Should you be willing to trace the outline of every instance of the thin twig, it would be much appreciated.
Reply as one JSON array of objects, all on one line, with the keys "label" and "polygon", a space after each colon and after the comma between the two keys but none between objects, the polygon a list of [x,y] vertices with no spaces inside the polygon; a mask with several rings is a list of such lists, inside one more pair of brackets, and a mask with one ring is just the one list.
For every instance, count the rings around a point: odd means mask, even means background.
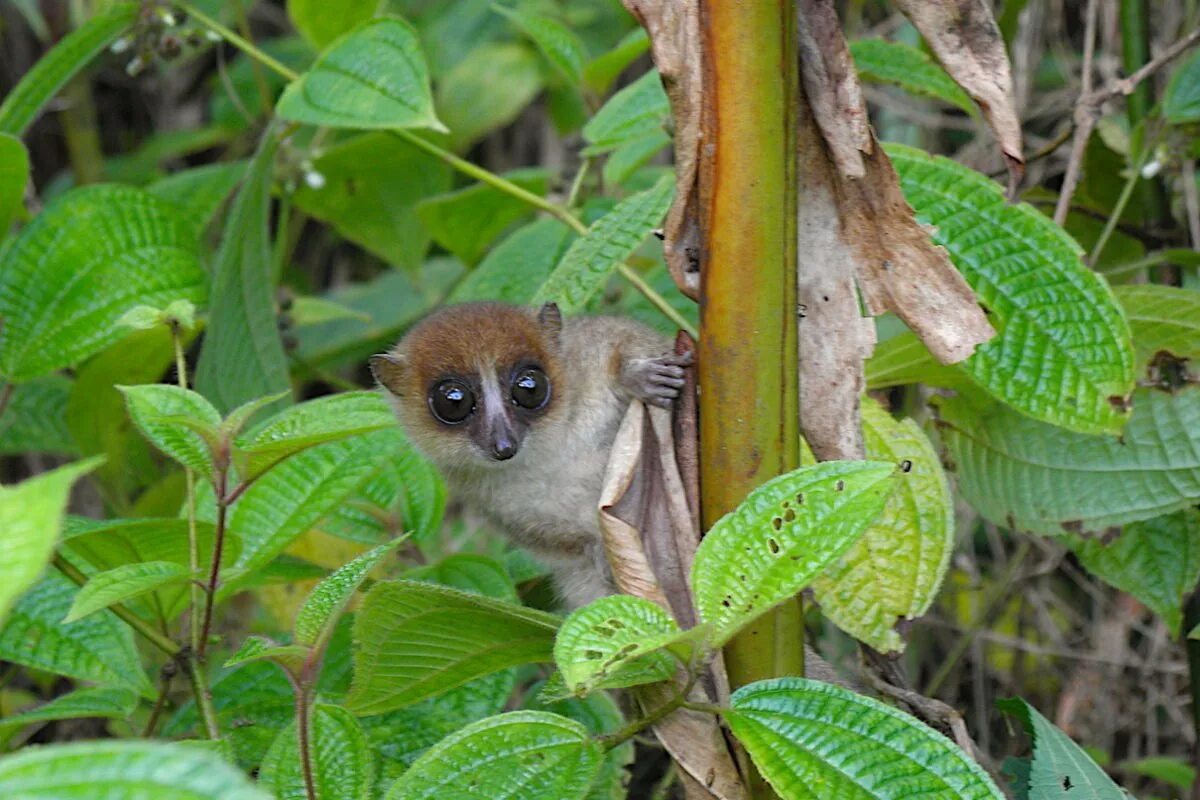
[{"label": "thin twig", "polygon": [[215,486],[217,508],[212,559],[209,572],[201,629],[199,646],[196,651],[199,658],[203,659],[211,628],[215,600],[220,574],[220,569],[224,546],[228,512],[230,502],[227,490],[227,466],[222,466],[217,472]]},{"label": "thin twig", "polygon": [[1120,194],[1088,258],[1087,264],[1094,268],[1106,244],[1117,225],[1131,197],[1150,152],[1150,148],[1142,148],[1128,178],[1123,186]]},{"label": "thin twig", "polygon": [[157,699],[142,733],[142,738],[152,738],[157,728],[158,722],[166,705],[172,681],[178,670],[178,664],[173,660],[165,663],[160,671],[160,685]]}]

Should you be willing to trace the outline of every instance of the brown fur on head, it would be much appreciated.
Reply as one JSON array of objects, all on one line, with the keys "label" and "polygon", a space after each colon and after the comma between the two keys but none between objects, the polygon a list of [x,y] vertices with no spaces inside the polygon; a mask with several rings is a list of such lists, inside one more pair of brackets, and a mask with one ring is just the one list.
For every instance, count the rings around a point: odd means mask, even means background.
[{"label": "brown fur on head", "polygon": [[[561,320],[557,307],[550,303],[538,311],[497,303],[470,303],[443,308],[419,322],[390,352],[372,357],[369,364],[378,382],[393,396],[393,405],[412,442],[443,467],[459,467],[507,460],[518,454],[529,428],[537,419],[552,416],[562,408],[565,389],[559,351]],[[472,391],[476,408],[468,419],[458,424],[448,424],[435,417],[430,393],[447,380],[459,380]],[[529,367],[543,371],[551,387],[544,407],[527,409],[512,401],[509,385],[515,374]]]}]

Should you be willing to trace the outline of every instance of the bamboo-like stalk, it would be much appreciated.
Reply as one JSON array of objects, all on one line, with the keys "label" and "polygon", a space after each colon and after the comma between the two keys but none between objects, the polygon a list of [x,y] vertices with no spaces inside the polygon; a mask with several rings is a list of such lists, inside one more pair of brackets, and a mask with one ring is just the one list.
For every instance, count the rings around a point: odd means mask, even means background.
[{"label": "bamboo-like stalk", "polygon": [[[797,378],[795,113],[798,82],[793,3],[786,0],[758,0],[752,4],[703,0],[701,21],[706,82],[711,112],[704,125],[706,148],[700,170],[702,249],[701,326],[699,342],[701,507],[705,529],[738,505],[752,488],[798,465],[798,382]],[[772,676],[803,674],[803,623],[799,600],[761,618],[725,647],[726,667],[734,687]],[[751,793],[754,798],[774,797],[762,778],[751,776]]]}]

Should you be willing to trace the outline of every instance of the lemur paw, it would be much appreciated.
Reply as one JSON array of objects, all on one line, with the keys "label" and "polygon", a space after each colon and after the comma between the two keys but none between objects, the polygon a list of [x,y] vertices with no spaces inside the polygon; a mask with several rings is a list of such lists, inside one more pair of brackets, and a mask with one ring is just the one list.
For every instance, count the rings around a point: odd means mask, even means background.
[{"label": "lemur paw", "polygon": [[693,362],[692,353],[677,355],[672,352],[657,357],[632,360],[628,366],[628,372],[630,387],[636,397],[649,404],[665,408],[669,408],[685,384],[685,368]]}]

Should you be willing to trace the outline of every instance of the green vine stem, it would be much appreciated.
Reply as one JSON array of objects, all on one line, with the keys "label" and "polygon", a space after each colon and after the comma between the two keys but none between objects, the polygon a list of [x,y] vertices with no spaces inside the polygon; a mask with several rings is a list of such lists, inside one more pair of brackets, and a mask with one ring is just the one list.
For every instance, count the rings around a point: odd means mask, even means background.
[{"label": "green vine stem", "polygon": [[[195,479],[194,472],[185,466],[186,497],[188,520],[189,570],[194,577],[199,571],[199,556],[196,524]],[[201,602],[200,587],[194,580],[189,583],[190,593],[190,604],[189,609],[191,644],[193,651],[200,652],[201,636],[200,632],[201,618],[200,614]],[[179,387],[186,390],[188,386],[188,380],[186,360],[184,355],[181,326],[177,320],[171,320],[169,325],[174,343],[176,372]]]}]

